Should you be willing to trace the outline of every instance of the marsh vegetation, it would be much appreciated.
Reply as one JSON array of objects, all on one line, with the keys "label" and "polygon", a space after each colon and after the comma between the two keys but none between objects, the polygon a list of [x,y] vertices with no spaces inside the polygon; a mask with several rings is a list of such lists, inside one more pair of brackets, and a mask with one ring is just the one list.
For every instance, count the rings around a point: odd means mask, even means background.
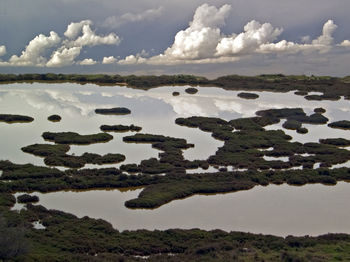
[{"label": "marsh vegetation", "polygon": [[4,122],[9,124],[16,123],[29,123],[35,120],[34,119],[34,118],[28,116],[20,115],[4,114],[0,114],[0,122]]},{"label": "marsh vegetation", "polygon": [[126,115],[131,113],[131,112],[128,108],[120,107],[116,107],[118,108],[101,109],[96,109],[95,112],[96,114],[109,115]]},{"label": "marsh vegetation", "polygon": [[60,117],[62,116],[56,115],[52,115],[48,117],[48,120],[52,122],[60,122],[62,118]]},{"label": "marsh vegetation", "polygon": [[[125,202],[125,206],[132,208],[156,208],[176,199],[180,199],[194,195],[242,191],[261,185],[277,184],[302,185],[313,183],[335,185],[339,181],[350,181],[350,171],[349,167],[331,168],[335,165],[347,163],[350,159],[350,152],[346,149],[350,144],[348,137],[328,137],[315,142],[295,142],[285,129],[295,130],[300,133],[308,132],[304,125],[327,126],[331,114],[324,115],[325,109],[319,107],[306,111],[301,108],[260,109],[254,116],[230,118],[226,117],[194,116],[183,115],[174,117],[177,127],[191,128],[208,133],[223,145],[205,159],[188,161],[184,153],[195,148],[192,140],[182,138],[174,132],[162,135],[136,121],[134,126],[125,120],[116,125],[111,122],[96,122],[103,133],[81,135],[75,132],[44,132],[42,137],[53,144],[33,144],[22,148],[23,152],[44,158],[46,166],[18,163],[6,160],[0,160],[0,221],[0,244],[7,249],[5,256],[1,253],[0,259],[12,259],[33,261],[54,260],[129,261],[140,260],[139,256],[147,256],[149,261],[169,260],[174,261],[238,260],[255,261],[263,260],[292,261],[296,259],[300,261],[348,259],[350,247],[349,234],[332,234],[316,237],[277,237],[235,232],[171,229],[163,231],[149,231],[145,230],[120,232],[105,221],[76,216],[55,210],[49,210],[39,205],[29,204],[36,201],[36,197],[27,193],[32,191],[49,192],[64,190],[108,189],[117,188],[142,187],[141,193],[136,197]],[[125,83],[130,86],[145,89],[164,84],[198,85],[219,86],[227,90],[266,91],[297,91],[299,95],[307,96],[311,92],[318,91],[323,93],[310,99],[325,100],[334,100],[341,96],[349,99],[348,83],[340,78],[324,78],[297,76],[265,75],[254,77],[227,76],[213,80],[191,76],[162,76],[158,77],[53,75],[42,75],[0,76],[3,81],[73,81],[83,83],[89,82],[107,84]],[[143,144],[159,151],[157,157],[146,157],[139,162],[129,161],[122,165],[99,168],[93,166],[82,168],[86,165],[116,164],[126,160],[125,154],[93,152],[97,147],[86,146],[86,151],[76,153],[77,145],[90,145],[110,142],[114,137],[104,132],[139,132],[143,126],[145,133],[129,134],[112,134],[117,138],[136,147]],[[26,203],[26,209],[20,212],[10,211],[17,200],[12,195],[17,192],[28,192],[18,198],[18,202]],[[130,114],[130,111],[110,108],[95,113],[101,114]],[[329,126],[346,129],[348,120],[332,122]],[[40,222],[46,229],[38,230],[33,227],[33,222]],[[269,130],[269,126],[282,124],[283,130]],[[16,252],[12,250],[20,240],[21,244]],[[190,174],[185,171],[199,169],[203,170]],[[214,167],[214,172],[203,172],[208,169]],[[69,167],[64,169],[53,168],[59,166]],[[285,157],[288,161],[282,161],[279,157]],[[195,100],[202,92],[191,98]],[[13,240],[7,241],[12,234]]]}]

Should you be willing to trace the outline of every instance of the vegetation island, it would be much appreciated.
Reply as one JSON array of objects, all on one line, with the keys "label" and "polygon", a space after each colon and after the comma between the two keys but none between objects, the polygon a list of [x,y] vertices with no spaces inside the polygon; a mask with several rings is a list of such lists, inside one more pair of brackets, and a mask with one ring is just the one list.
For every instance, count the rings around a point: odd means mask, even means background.
[{"label": "vegetation island", "polygon": [[52,115],[48,117],[48,120],[52,122],[60,122],[62,118],[60,117],[62,116],[56,115]]},{"label": "vegetation island", "polygon": [[4,114],[0,114],[0,122],[4,122],[9,124],[16,123],[29,123],[35,120],[34,119],[34,118],[28,116],[20,115]]},{"label": "vegetation island", "polygon": [[259,95],[258,95],[254,93],[240,92],[242,93],[238,93],[237,96],[244,99],[255,99],[259,98]]},{"label": "vegetation island", "polygon": [[96,114],[111,115],[126,115],[131,113],[131,111],[129,109],[121,107],[117,107],[119,108],[102,109],[96,109],[95,112]]}]

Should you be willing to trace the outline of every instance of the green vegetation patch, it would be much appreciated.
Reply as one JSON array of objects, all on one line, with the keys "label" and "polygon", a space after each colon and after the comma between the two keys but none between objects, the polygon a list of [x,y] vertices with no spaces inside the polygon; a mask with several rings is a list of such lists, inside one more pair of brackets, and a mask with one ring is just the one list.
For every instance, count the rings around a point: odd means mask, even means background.
[{"label": "green vegetation patch", "polygon": [[301,108],[285,108],[281,109],[272,109],[264,110],[256,112],[257,116],[261,116],[273,118],[277,118],[281,119],[284,118],[288,120],[294,120],[298,121],[302,123],[315,124],[323,124],[327,123],[329,119],[324,116],[320,113],[315,113],[308,116],[306,114]]},{"label": "green vegetation patch", "polygon": [[315,108],[314,111],[316,113],[322,114],[326,112],[326,110],[325,109],[320,107],[321,108]]},{"label": "green vegetation patch", "polygon": [[132,125],[128,126],[124,125],[103,125],[100,127],[101,131],[106,132],[126,132],[130,131],[134,132],[138,132],[142,130],[142,128],[138,126]]},{"label": "green vegetation patch", "polygon": [[107,154],[102,156],[97,154],[89,153],[85,153],[81,156],[70,155],[66,154],[70,149],[69,145],[61,144],[52,145],[50,144],[36,144],[25,147],[23,147],[22,150],[23,151],[37,156],[44,157],[44,163],[49,166],[61,166],[73,168],[79,168],[84,167],[85,164],[98,164],[98,165],[119,163],[125,160],[125,156],[120,154]]},{"label": "green vegetation patch", "polygon": [[20,203],[32,203],[39,202],[39,197],[34,195],[34,196],[27,194],[22,194],[17,197],[17,201]]},{"label": "green vegetation patch", "polygon": [[42,137],[46,140],[54,142],[58,144],[67,144],[86,145],[96,143],[104,143],[109,141],[113,139],[113,136],[109,134],[105,133],[101,133],[89,135],[81,135],[77,133],[71,132],[60,132],[56,133],[50,132],[43,132]]},{"label": "green vegetation patch", "polygon": [[134,143],[147,143],[151,144],[153,148],[164,151],[158,155],[160,159],[151,158],[146,160],[142,160],[140,164],[137,167],[128,165],[122,166],[122,170],[129,172],[139,172],[151,174],[159,174],[172,171],[177,170],[184,173],[186,168],[197,168],[202,166],[202,161],[189,161],[184,159],[183,155],[182,150],[190,148],[195,146],[192,144],[188,144],[185,139],[175,138],[161,135],[143,134],[136,134],[132,136],[127,136],[123,138],[123,142]]},{"label": "green vegetation patch", "polygon": [[336,146],[345,147],[350,146],[350,140],[342,138],[331,138],[327,139],[320,139],[319,142],[323,144],[335,145]]},{"label": "green vegetation patch", "polygon": [[179,199],[191,196],[192,195],[202,193],[209,193],[230,192],[250,189],[255,186],[255,182],[244,180],[237,180],[234,175],[230,175],[218,173],[219,174],[197,175],[198,176],[193,175],[181,178],[180,182],[175,180],[170,183],[164,183],[152,185],[147,187],[139,194],[138,198],[127,201],[125,205],[130,208],[155,208],[167,203],[175,199]]},{"label": "green vegetation patch", "polygon": [[288,119],[282,126],[287,129],[295,130],[299,133],[304,134],[308,132],[306,128],[302,126],[303,123],[310,124],[325,124],[330,120],[321,114],[324,113],[324,109],[320,108],[316,108],[314,111],[315,113],[308,116],[306,114],[301,108],[285,108],[281,109],[272,109],[264,110],[256,112],[257,115],[263,117],[273,119],[277,118],[278,119]]},{"label": "green vegetation patch", "polygon": [[295,91],[294,93],[295,95],[304,96],[308,95],[308,92],[304,91]]},{"label": "green vegetation patch", "polygon": [[238,93],[237,96],[244,99],[255,99],[259,98],[259,95],[258,95],[254,93],[240,92],[242,93]]},{"label": "green vegetation patch", "polygon": [[296,130],[300,128],[301,128],[302,124],[302,123],[296,120],[288,120],[284,123],[283,123],[282,127],[288,129],[292,130]]},{"label": "green vegetation patch", "polygon": [[350,121],[346,120],[341,120],[343,121],[339,121],[333,122],[328,124],[329,127],[334,128],[349,130],[350,130]]},{"label": "green vegetation patch", "polygon": [[34,118],[28,116],[20,115],[4,114],[0,114],[0,122],[3,122],[11,124],[14,123],[29,123],[35,120],[34,119]]},{"label": "green vegetation patch", "polygon": [[46,157],[50,155],[60,155],[64,154],[70,150],[70,146],[69,145],[59,144],[51,145],[53,144],[34,144],[22,148],[22,151],[28,153],[35,155],[35,156]]},{"label": "green vegetation patch", "polygon": [[[211,132],[213,137],[219,140],[224,141],[224,145],[218,149],[216,153],[208,158],[207,163],[211,165],[224,166],[232,166],[235,168],[247,168],[253,170],[263,170],[272,169],[276,170],[302,166],[305,168],[312,168],[315,163],[321,163],[322,166],[330,166],[334,164],[347,162],[350,158],[350,152],[331,145],[309,143],[305,144],[294,142],[289,142],[292,138],[280,130],[265,130],[264,126],[280,122],[279,118],[286,118],[291,122],[295,118],[304,120],[306,117],[308,122],[315,122],[314,117],[307,117],[302,109],[274,109],[257,112],[262,116],[258,117],[235,119],[228,122],[222,119],[201,117],[180,118],[176,119],[176,123],[184,126],[193,127],[197,127],[203,131]],[[263,158],[263,155],[277,157],[288,156],[290,161],[286,162],[278,160],[268,161]],[[295,128],[300,132],[307,132],[296,122]],[[261,149],[273,147],[272,151],[262,151]],[[307,157],[301,156],[302,153],[315,154]],[[316,120],[323,123],[324,119]]]},{"label": "green vegetation patch", "polygon": [[[41,167],[30,164],[26,164],[22,165],[15,164],[9,161],[0,161],[0,168],[3,172],[2,177],[1,175],[1,180],[13,180],[30,179],[55,178],[63,176],[62,172],[57,169],[45,167]],[[23,189],[25,192],[25,184],[23,184]]]},{"label": "green vegetation patch", "polygon": [[347,180],[350,176],[350,169],[345,168],[328,170],[326,168],[315,170],[310,169],[306,170],[270,171],[223,172],[198,174],[187,174],[171,173],[159,178],[159,182],[149,185],[141,192],[137,198],[128,201],[124,204],[130,208],[155,208],[165,204],[173,200],[188,197],[195,194],[208,193],[215,193],[232,192],[251,189],[256,185],[261,185],[265,186],[271,183],[276,184],[288,183],[290,185],[304,185],[308,183],[321,183],[327,185],[332,185],[336,184],[338,180]]},{"label": "green vegetation patch", "polygon": [[340,100],[341,97],[339,95],[330,93],[325,93],[327,94],[319,95],[309,95],[305,96],[305,99],[312,101],[316,101],[327,100],[335,101]]},{"label": "green vegetation patch", "polygon": [[125,160],[125,156],[121,154],[112,154],[110,153],[102,156],[97,154],[91,153],[85,153],[81,156],[65,155],[51,155],[45,158],[44,161],[46,165],[51,166],[62,166],[72,168],[81,168],[85,166],[85,164],[95,164],[99,165],[110,164],[114,164],[119,163]]},{"label": "green vegetation patch", "polygon": [[56,115],[52,115],[48,117],[48,120],[52,122],[60,122],[62,118],[60,117],[62,116]]},{"label": "green vegetation patch", "polygon": [[186,93],[191,94],[195,94],[199,91],[198,90],[197,88],[189,87],[191,88],[186,88],[185,91]]},{"label": "green vegetation patch", "polygon": [[[0,179],[0,192],[29,192],[33,191],[48,192],[70,189],[85,189],[108,188],[117,188],[138,186],[147,185],[158,182],[158,178],[144,175],[137,176],[124,174],[117,168],[80,169],[70,169],[63,171],[53,168],[35,166],[30,164],[21,165],[6,161],[0,161],[0,170],[4,171]],[[7,182],[2,182],[4,180]]]},{"label": "green vegetation patch", "polygon": [[131,113],[131,112],[128,108],[120,107],[116,107],[118,108],[102,109],[95,109],[95,113],[97,114],[110,115],[126,115]]}]

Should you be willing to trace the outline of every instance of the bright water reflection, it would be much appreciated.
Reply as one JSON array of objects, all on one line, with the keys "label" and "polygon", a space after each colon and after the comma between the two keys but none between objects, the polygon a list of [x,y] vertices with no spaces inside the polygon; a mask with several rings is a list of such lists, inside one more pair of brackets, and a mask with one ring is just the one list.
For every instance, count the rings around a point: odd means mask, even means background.
[{"label": "bright water reflection", "polygon": [[[36,143],[44,143],[41,134],[46,131],[73,131],[83,134],[100,133],[99,126],[105,124],[133,124],[143,127],[142,133],[159,134],[183,138],[196,146],[183,152],[186,159],[204,159],[213,154],[223,143],[212,138],[210,134],[196,129],[178,126],[174,122],[176,118],[196,115],[229,119],[254,116],[256,111],[273,108],[301,107],[310,115],[315,107],[323,107],[328,111],[324,114],[332,121],[349,119],[349,101],[307,101],[303,97],[288,93],[254,92],[260,95],[257,100],[245,100],[237,97],[238,92],[209,87],[201,88],[195,96],[184,93],[185,87],[163,87],[146,91],[131,89],[124,87],[101,87],[90,84],[82,85],[69,83],[59,84],[36,83],[32,84],[18,84],[0,85],[0,113],[22,114],[35,117],[35,121],[28,124],[8,124],[0,123],[0,160],[8,159],[16,163],[31,163],[43,165],[43,159],[21,152],[21,147]],[[301,187],[279,186],[257,187],[249,191],[213,196],[194,196],[185,200],[174,201],[156,210],[129,210],[124,207],[124,201],[138,196],[140,189],[123,193],[117,190],[105,191],[99,190],[84,192],[59,192],[40,195],[40,203],[49,208],[59,209],[82,216],[87,215],[92,217],[105,219],[121,230],[143,228],[151,229],[182,228],[193,228],[235,230],[282,235],[320,234],[330,232],[350,232],[350,216],[348,200],[350,196],[350,184],[340,183],[333,188],[320,185],[309,185]],[[122,137],[134,133],[113,133],[114,139],[107,143],[84,146],[72,146],[70,152],[79,155],[85,152],[104,154],[109,153],[121,153],[127,156],[125,163],[138,163],[142,160],[158,156],[159,151],[146,144],[127,144],[122,142]],[[302,135],[290,130],[283,130],[293,137],[293,141],[308,142],[316,142],[319,138],[340,137],[350,139],[350,132],[318,125],[305,125],[309,130],[308,134]],[[130,108],[133,114],[124,116],[104,116],[94,114],[94,108],[120,107]],[[62,115],[62,121],[58,123],[47,122],[47,117],[52,114]],[[282,122],[276,125],[269,126],[268,129],[282,129]],[[217,170],[212,167],[208,170],[189,170],[188,174],[194,171],[209,172]],[[177,98],[171,95],[175,90],[181,93]]]},{"label": "bright water reflection", "polygon": [[[85,134],[100,132],[99,126],[103,124],[135,124],[143,127],[142,133],[161,134],[185,138],[190,143],[194,143],[196,147],[183,151],[186,159],[204,159],[213,154],[223,143],[212,138],[210,134],[199,130],[179,126],[174,123],[176,118],[197,115],[223,118],[229,120],[236,118],[254,116],[255,111],[272,108],[295,107],[302,106],[307,113],[311,113],[315,107],[324,107],[327,111],[325,115],[332,121],[348,119],[350,108],[347,100],[333,101],[307,101],[303,97],[294,95],[292,92],[286,93],[256,92],[260,97],[255,100],[245,100],[237,97],[238,92],[208,87],[202,87],[196,95],[189,95],[184,92],[185,87],[162,87],[147,91],[131,89],[124,87],[103,87],[90,84],[82,85],[69,83],[59,84],[35,83],[17,83],[9,85],[0,85],[0,113],[6,113],[32,115],[36,120],[29,124],[0,124],[0,142],[1,148],[0,159],[9,159],[18,163],[33,163],[43,165],[42,159],[23,153],[19,148],[34,143],[44,143],[41,134],[46,131],[73,131]],[[112,153],[124,153],[127,158],[125,163],[138,163],[143,159],[157,156],[159,152],[149,145],[139,144],[124,144],[121,137],[132,134],[131,133],[113,134],[114,138],[111,142],[104,144],[97,144],[86,146],[72,146],[70,153],[81,154],[88,151],[101,154]],[[294,131],[284,130],[288,134],[292,135],[296,141],[308,142],[317,140],[321,137],[350,137],[347,131],[331,129],[326,126],[304,125],[309,129],[309,133],[305,135],[298,134]],[[125,116],[103,116],[94,114],[94,109],[101,107],[115,107],[118,106],[131,108],[132,114]],[[52,123],[46,120],[49,114],[60,114],[63,120],[59,123]],[[181,95],[177,97],[171,96],[174,90],[180,91]],[[282,123],[267,128],[272,129],[281,128]]]}]

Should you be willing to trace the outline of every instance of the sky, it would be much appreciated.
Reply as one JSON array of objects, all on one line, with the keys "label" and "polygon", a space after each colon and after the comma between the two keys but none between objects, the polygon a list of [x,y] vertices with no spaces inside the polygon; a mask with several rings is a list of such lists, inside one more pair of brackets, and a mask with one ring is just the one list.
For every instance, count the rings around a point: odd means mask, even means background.
[{"label": "sky", "polygon": [[271,73],[344,76],[349,75],[350,61],[350,17],[348,13],[350,9],[350,0],[296,0],[292,1],[270,0],[195,0],[189,1],[177,0],[6,0],[0,0],[0,73],[97,73],[120,74],[193,74],[206,76],[210,78],[230,74],[255,75],[266,73]]}]

